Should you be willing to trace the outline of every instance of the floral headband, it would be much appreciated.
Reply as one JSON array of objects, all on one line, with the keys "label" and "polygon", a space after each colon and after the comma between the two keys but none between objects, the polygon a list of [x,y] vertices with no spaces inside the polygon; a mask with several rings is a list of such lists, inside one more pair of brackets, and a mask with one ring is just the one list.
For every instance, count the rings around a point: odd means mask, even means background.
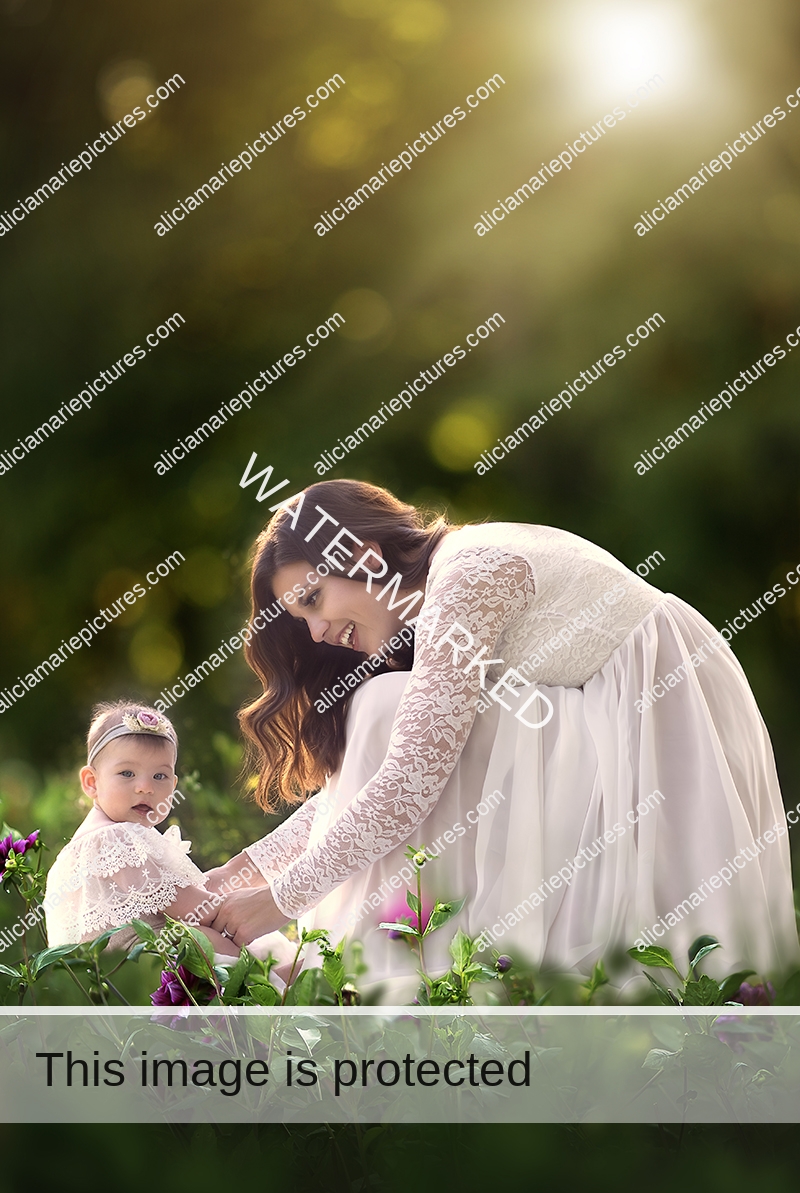
[{"label": "floral headband", "polygon": [[101,735],[89,752],[87,763],[89,766],[102,748],[117,738],[134,734],[147,734],[166,738],[172,742],[177,752],[177,739],[173,728],[165,718],[157,714],[144,710],[138,710],[137,712],[123,715],[121,723],[114,726]]}]

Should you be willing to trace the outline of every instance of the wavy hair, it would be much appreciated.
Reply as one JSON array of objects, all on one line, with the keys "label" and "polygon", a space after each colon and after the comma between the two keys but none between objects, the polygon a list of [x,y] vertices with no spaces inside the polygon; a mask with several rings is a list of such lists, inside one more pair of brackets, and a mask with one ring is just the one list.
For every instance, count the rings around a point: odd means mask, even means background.
[{"label": "wavy hair", "polygon": [[[281,801],[291,804],[301,803],[309,792],[318,789],[338,767],[344,750],[346,711],[356,685],[347,696],[322,713],[314,705],[325,689],[370,657],[365,653],[314,641],[306,625],[283,608],[274,589],[275,572],[287,565],[306,561],[314,570],[327,567],[334,575],[345,576],[332,568],[322,551],[337,532],[333,523],[326,523],[309,541],[305,540],[325,513],[363,542],[378,542],[388,567],[387,580],[397,573],[402,576],[401,589],[423,587],[432,553],[451,527],[442,516],[430,521],[415,507],[400,501],[386,490],[358,480],[332,480],[313,483],[286,508],[279,509],[254,543],[251,584],[252,606],[251,620],[261,612],[268,624],[245,645],[245,660],[261,681],[263,692],[238,713],[241,727],[250,747],[250,758],[259,773],[253,796],[263,809],[274,812]],[[413,645],[390,657],[395,668],[410,670],[413,660]],[[367,583],[363,573],[351,583]],[[383,664],[373,674],[391,669]]]}]

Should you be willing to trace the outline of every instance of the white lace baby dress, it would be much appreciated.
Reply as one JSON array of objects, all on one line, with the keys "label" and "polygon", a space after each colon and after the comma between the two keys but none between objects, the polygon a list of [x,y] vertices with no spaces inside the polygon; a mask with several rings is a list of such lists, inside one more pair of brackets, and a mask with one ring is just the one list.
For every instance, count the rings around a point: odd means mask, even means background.
[{"label": "white lace baby dress", "polygon": [[[44,902],[49,946],[79,943],[94,939],[105,931],[139,918],[157,928],[164,925],[162,909],[173,903],[179,889],[191,886],[205,887],[205,876],[189,858],[190,842],[182,840],[179,827],[173,825],[162,834],[152,827],[126,822],[118,822],[80,832],[60,851],[48,875]],[[128,942],[120,939],[128,933],[119,933],[111,941],[113,947],[127,947]]]}]

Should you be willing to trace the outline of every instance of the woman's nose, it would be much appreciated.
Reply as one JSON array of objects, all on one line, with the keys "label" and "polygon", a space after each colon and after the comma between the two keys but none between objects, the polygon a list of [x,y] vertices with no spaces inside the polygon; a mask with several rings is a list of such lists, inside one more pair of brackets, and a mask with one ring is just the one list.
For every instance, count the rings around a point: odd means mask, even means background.
[{"label": "woman's nose", "polygon": [[308,628],[313,640],[318,643],[322,642],[331,624],[329,621],[316,617],[307,617]]}]

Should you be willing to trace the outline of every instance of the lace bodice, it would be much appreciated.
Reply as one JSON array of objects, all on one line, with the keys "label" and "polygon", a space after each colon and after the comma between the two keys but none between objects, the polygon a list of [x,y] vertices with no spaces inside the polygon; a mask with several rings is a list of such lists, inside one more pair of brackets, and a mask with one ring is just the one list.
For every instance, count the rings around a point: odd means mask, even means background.
[{"label": "lace bodice", "polygon": [[182,840],[178,826],[170,826],[163,835],[154,828],[127,822],[119,822],[78,834],[61,850],[49,872],[44,904],[49,946],[71,944],[93,939],[109,928],[122,926],[134,918],[148,920],[174,902],[178,890],[189,886],[204,886],[204,875],[187,856],[191,843]]},{"label": "lace bodice", "polygon": [[[316,809],[312,800],[248,853],[270,883],[277,906],[290,918],[303,913],[352,874],[368,866],[409,838],[436,803],[465,743],[475,717],[481,691],[527,663],[523,681],[578,687],[599,669],[625,637],[654,608],[662,596],[605,551],[570,533],[547,527],[495,524],[465,527],[448,535],[435,555],[427,581],[425,599],[417,619],[414,668],[396,715],[387,755],[377,773],[315,844],[308,843]],[[511,676],[510,685],[498,694],[513,713],[519,679]]]},{"label": "lace bodice", "polygon": [[[532,570],[536,596],[520,618],[509,618],[497,643],[497,653],[509,664],[518,668],[529,661],[525,674],[535,682],[556,686],[579,687],[598,671],[624,639],[656,606],[664,595],[632,572],[608,552],[585,539],[559,528],[511,523],[467,526],[447,536],[435,555],[428,577],[429,588],[438,583],[440,574],[447,571],[451,560],[469,548],[481,552],[490,544],[502,544],[506,551],[526,559]],[[499,668],[490,673],[499,678]]]}]

